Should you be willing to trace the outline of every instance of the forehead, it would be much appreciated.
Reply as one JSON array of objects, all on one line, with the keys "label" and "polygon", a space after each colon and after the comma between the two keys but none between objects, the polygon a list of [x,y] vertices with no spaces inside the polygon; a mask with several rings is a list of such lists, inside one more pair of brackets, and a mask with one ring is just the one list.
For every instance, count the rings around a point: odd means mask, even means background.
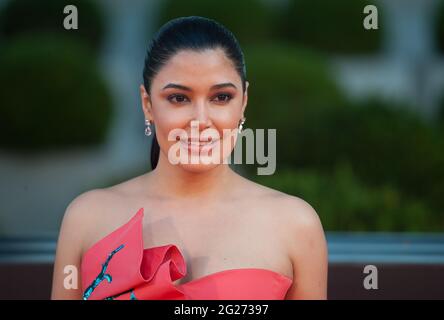
[{"label": "forehead", "polygon": [[202,51],[186,50],[182,50],[178,52],[167,61],[165,65],[161,68],[153,80],[153,88],[159,88],[171,82],[178,83],[195,87],[207,87],[217,83],[228,82],[235,82],[240,85],[241,80],[232,61],[226,55],[222,49],[218,48],[216,49],[206,49]]}]

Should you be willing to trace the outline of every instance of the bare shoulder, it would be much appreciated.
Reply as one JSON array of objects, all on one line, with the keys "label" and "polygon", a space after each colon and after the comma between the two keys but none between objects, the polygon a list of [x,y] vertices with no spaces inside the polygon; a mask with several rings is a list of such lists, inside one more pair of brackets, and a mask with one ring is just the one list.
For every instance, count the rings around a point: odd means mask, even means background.
[{"label": "bare shoulder", "polygon": [[278,230],[290,246],[298,245],[296,249],[301,250],[307,247],[299,245],[310,239],[317,241],[319,245],[324,245],[325,235],[321,220],[319,214],[312,205],[302,198],[273,189],[251,181],[251,190],[251,194],[255,194],[256,202],[261,204],[263,214],[267,215],[272,226]]},{"label": "bare shoulder", "polygon": [[323,226],[320,217],[314,208],[306,201],[298,197],[287,195],[282,197],[277,206],[282,213],[286,226],[282,228],[284,232],[285,247],[287,248],[287,253],[293,267],[293,279],[297,279],[292,285],[287,294],[286,299],[327,299],[328,259],[328,247]]},{"label": "bare shoulder", "polygon": [[63,231],[75,230],[78,235],[84,239],[96,222],[104,212],[103,208],[103,204],[108,202],[110,198],[109,190],[103,189],[93,189],[80,194],[71,201],[67,207],[63,218],[62,227]]},{"label": "bare shoulder", "polygon": [[69,204],[67,208],[65,213],[65,217],[69,219],[83,221],[90,221],[95,218],[95,213],[100,212],[104,202],[110,198],[110,192],[106,189],[93,189],[80,194],[75,197]]},{"label": "bare shoulder", "polygon": [[264,186],[256,187],[263,193],[261,202],[266,209],[268,220],[275,233],[281,235],[288,258],[291,262],[293,271],[293,279],[296,279],[293,283],[287,294],[286,299],[327,299],[328,253],[327,243],[324,230],[319,215],[312,205],[302,198],[284,193]]},{"label": "bare shoulder", "polygon": [[70,219],[82,221],[85,223],[101,220],[103,221],[104,215],[110,215],[113,207],[127,197],[134,193],[141,176],[136,177],[105,188],[98,188],[87,191],[79,195],[72,200],[68,206],[65,215]]},{"label": "bare shoulder", "polygon": [[53,278],[51,297],[53,299],[81,299],[81,294],[79,286],[74,290],[66,290],[64,286],[65,270],[67,266],[75,266],[78,270],[80,267],[82,255],[85,243],[86,236],[94,226],[95,216],[90,212],[94,212],[103,197],[103,193],[99,190],[91,190],[76,197],[70,202],[65,211],[63,217],[57,242],[56,254],[54,263]]},{"label": "bare shoulder", "polygon": [[318,214],[312,205],[302,198],[279,191],[249,180],[250,186],[249,194],[255,195],[255,197],[262,202],[260,203],[267,208],[273,208],[273,210],[268,210],[275,218],[278,214],[283,220],[284,218],[286,224],[289,224],[290,228],[319,227],[320,219]]},{"label": "bare shoulder", "polygon": [[82,252],[85,252],[92,244],[102,237],[127,221],[129,217],[122,213],[127,211],[126,206],[130,199],[135,196],[140,189],[139,185],[141,176],[139,176],[105,188],[98,188],[87,191],[74,198],[67,207],[63,220],[63,225],[67,226],[63,229],[75,230],[82,238]]},{"label": "bare shoulder", "polygon": [[324,239],[324,232],[321,220],[319,214],[313,206],[305,200],[296,196],[277,191],[278,193],[272,201],[276,212],[281,216],[281,220],[285,223],[286,228],[284,230],[289,233],[286,234],[292,243],[298,239],[302,241],[315,238],[320,239]]},{"label": "bare shoulder", "polygon": [[289,225],[289,228],[293,231],[298,230],[296,231],[301,231],[304,229],[313,230],[314,229],[318,231],[319,228],[322,228],[321,220],[317,212],[313,206],[305,200],[299,197],[287,194],[281,192],[281,195],[278,199],[275,204],[276,206],[283,215],[285,215],[285,218]]}]

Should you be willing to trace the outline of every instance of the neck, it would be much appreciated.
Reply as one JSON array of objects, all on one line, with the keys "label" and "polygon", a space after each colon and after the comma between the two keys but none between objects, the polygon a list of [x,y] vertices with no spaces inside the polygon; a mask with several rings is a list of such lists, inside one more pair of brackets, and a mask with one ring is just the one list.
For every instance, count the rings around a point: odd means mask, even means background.
[{"label": "neck", "polygon": [[185,170],[178,165],[172,165],[164,155],[160,153],[159,161],[155,169],[149,173],[151,185],[148,188],[157,194],[177,199],[215,198],[223,194],[227,194],[233,184],[236,173],[230,168],[228,164],[221,164],[208,170],[201,172],[193,172]]}]

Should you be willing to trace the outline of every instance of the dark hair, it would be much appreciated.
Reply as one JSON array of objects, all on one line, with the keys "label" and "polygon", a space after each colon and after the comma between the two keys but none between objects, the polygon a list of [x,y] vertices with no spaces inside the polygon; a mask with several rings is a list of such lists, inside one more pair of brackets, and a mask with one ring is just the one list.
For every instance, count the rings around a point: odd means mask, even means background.
[{"label": "dark hair", "polygon": [[[243,91],[245,92],[246,78],[246,69],[243,53],[237,40],[230,30],[214,20],[207,18],[196,16],[191,16],[187,17],[182,17],[171,20],[162,26],[154,36],[148,48],[145,60],[143,75],[144,87],[149,94],[152,80],[159,71],[161,67],[165,65],[169,59],[179,51],[189,49],[199,51],[209,49],[221,48],[232,62],[241,78]],[[159,160],[160,148],[154,131],[150,157],[152,170],[156,167]]]}]

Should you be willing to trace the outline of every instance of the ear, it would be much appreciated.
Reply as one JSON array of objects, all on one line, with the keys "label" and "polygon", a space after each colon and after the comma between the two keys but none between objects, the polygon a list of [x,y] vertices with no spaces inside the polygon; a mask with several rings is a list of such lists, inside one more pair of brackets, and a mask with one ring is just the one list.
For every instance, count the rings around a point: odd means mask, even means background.
[{"label": "ear", "polygon": [[142,83],[140,86],[140,91],[142,108],[145,118],[153,122],[152,109],[151,99],[145,88],[145,87]]},{"label": "ear", "polygon": [[250,82],[246,81],[246,85],[245,90],[243,97],[242,113],[242,117],[244,117],[244,113],[247,106],[248,98],[248,91],[249,83]]}]

